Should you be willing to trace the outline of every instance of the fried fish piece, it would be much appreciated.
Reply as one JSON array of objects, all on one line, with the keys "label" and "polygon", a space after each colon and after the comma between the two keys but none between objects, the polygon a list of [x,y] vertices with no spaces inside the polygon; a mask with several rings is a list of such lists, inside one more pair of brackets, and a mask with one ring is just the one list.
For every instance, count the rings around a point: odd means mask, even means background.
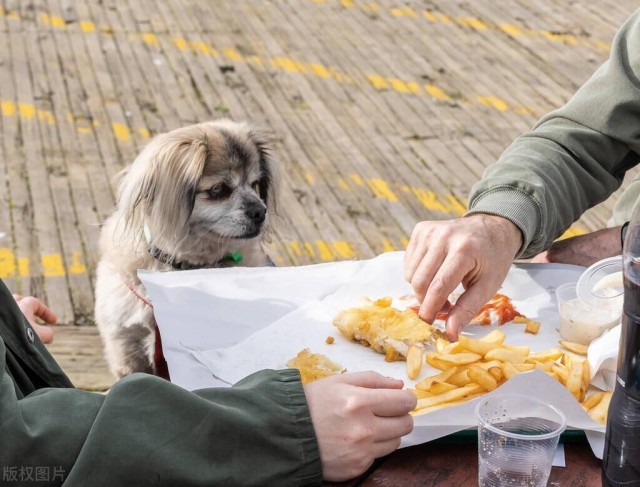
[{"label": "fried fish piece", "polygon": [[340,311],[332,322],[344,336],[371,348],[385,356],[385,361],[394,361],[405,360],[410,346],[415,345],[424,347],[432,343],[434,337],[438,335],[438,330],[418,317],[415,311],[409,309],[402,311],[391,306],[392,298],[386,297],[372,302],[364,306],[350,308]]},{"label": "fried fish piece", "polygon": [[343,373],[347,370],[339,364],[335,363],[323,354],[313,353],[307,348],[299,352],[297,356],[287,362],[287,367],[295,368],[300,371],[302,384],[306,384],[338,373]]}]

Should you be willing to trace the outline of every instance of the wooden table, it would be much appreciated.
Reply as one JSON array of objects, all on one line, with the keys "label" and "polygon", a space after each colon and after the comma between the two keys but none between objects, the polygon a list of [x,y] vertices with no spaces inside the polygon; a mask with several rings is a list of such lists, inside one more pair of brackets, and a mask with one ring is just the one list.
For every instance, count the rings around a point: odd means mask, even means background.
[{"label": "wooden table", "polygon": [[[468,486],[477,485],[478,466],[477,455],[477,446],[473,444],[444,444],[428,443],[422,445],[401,449],[379,461],[359,479],[342,483],[328,483],[324,485],[337,487],[361,485],[366,487],[381,486],[397,487]],[[585,440],[565,445],[566,467],[553,467],[548,486],[564,486],[597,487],[601,486],[601,461],[594,456],[588,444]]]}]

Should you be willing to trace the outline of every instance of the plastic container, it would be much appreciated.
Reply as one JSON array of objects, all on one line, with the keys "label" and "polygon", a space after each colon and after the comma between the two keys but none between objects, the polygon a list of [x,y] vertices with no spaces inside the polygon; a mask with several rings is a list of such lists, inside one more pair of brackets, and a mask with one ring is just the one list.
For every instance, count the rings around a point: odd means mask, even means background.
[{"label": "plastic container", "polygon": [[623,273],[623,263],[622,256],[617,256],[598,261],[581,274],[576,286],[576,293],[578,298],[589,306],[596,308],[613,308],[622,310],[622,305],[624,298]]}]

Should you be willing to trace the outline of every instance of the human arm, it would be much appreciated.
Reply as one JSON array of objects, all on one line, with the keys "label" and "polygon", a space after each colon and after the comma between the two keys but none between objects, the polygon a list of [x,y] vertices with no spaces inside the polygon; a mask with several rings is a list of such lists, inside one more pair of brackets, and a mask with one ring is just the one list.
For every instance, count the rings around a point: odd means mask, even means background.
[{"label": "human arm", "polygon": [[[614,41],[610,58],[574,96],[564,107],[544,117],[532,131],[517,138],[495,164],[491,165],[471,191],[466,218],[447,223],[447,231],[443,234],[437,222],[422,222],[417,225],[410,242],[405,260],[405,273],[421,303],[420,316],[431,322],[438,309],[446,303],[446,297],[462,282],[466,289],[451,310],[447,323],[447,331],[450,338],[455,339],[461,328],[498,289],[502,282],[514,257],[530,258],[546,249],[587,209],[604,200],[619,187],[626,171],[640,162],[640,52],[636,47],[640,42],[640,10],[624,24]],[[483,227],[471,222],[471,216],[500,218],[501,223],[487,227],[484,235],[473,230]],[[497,251],[491,251],[501,231],[513,242],[520,242],[520,248],[496,247]],[[440,269],[444,262],[450,263],[446,269]],[[452,244],[437,241],[448,238]],[[514,225],[520,232],[513,233]]]},{"label": "human arm", "polygon": [[401,437],[412,431],[414,419],[408,413],[416,406],[416,396],[401,389],[403,385],[402,381],[387,378],[372,372],[366,372],[333,376],[305,385],[305,391],[317,436],[325,480],[340,481],[353,478],[363,473],[376,459],[392,452],[399,446]]},{"label": "human arm", "polygon": [[25,297],[18,294],[13,294],[14,299],[34,330],[37,334],[43,343],[52,343],[54,333],[51,327],[39,325],[35,319],[40,319],[46,323],[51,324],[55,324],[58,318],[54,311],[37,298],[31,296]]},{"label": "human arm", "polygon": [[533,258],[531,262],[546,263],[560,263],[578,265],[587,267],[600,260],[622,254],[621,233],[621,226],[616,227],[608,228],[554,242],[550,248]]}]

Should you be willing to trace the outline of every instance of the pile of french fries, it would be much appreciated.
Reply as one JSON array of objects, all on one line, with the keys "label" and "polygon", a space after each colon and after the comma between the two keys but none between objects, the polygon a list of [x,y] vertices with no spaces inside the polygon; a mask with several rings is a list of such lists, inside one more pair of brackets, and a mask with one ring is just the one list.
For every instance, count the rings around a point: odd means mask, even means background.
[{"label": "pile of french fries", "polygon": [[[531,353],[530,347],[508,345],[504,343],[506,335],[497,328],[478,340],[461,334],[457,342],[450,342],[443,338],[437,338],[435,345],[436,351],[424,353],[424,362],[441,371],[418,382],[411,391],[419,398],[413,414],[425,414],[441,408],[463,403],[493,390],[515,375],[537,369],[547,373],[565,386],[593,419],[604,424],[611,395],[607,392],[593,394],[586,399],[586,393],[590,383],[590,372],[587,360],[579,355],[586,355],[586,347],[574,343],[561,341],[560,345],[568,351],[554,348],[539,352]],[[418,378],[423,362],[423,348],[412,346],[407,355],[407,370],[409,378]]]}]

